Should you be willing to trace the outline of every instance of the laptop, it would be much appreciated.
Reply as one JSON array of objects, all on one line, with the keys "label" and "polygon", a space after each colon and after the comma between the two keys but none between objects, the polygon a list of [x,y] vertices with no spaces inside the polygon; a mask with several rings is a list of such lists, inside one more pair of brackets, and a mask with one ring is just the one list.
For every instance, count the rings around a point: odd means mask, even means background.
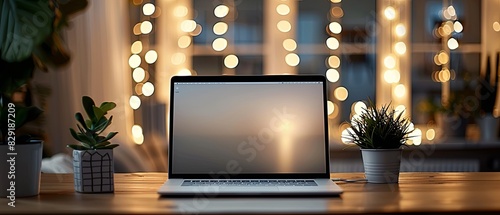
[{"label": "laptop", "polygon": [[279,76],[174,76],[171,81],[169,128],[169,169],[168,180],[157,190],[160,195],[174,196],[201,195],[338,195],[342,193],[342,189],[330,180],[328,127],[326,97],[326,82],[324,76],[295,76],[281,75]]}]

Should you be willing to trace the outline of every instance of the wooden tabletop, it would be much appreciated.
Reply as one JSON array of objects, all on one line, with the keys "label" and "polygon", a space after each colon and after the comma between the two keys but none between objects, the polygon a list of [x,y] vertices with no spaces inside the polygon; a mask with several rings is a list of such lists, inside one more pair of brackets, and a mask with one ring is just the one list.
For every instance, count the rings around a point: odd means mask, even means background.
[{"label": "wooden tabletop", "polygon": [[[453,213],[467,213],[476,214],[483,213],[500,214],[500,172],[492,173],[484,172],[480,173],[401,173],[399,184],[371,184],[363,182],[348,183],[338,182],[345,192],[338,197],[256,197],[252,198],[238,197],[229,198],[200,196],[188,198],[162,198],[155,192],[167,178],[167,173],[147,173],[115,174],[115,193],[99,194],[81,194],[74,191],[72,174],[42,174],[41,191],[40,196],[25,198],[16,198],[15,208],[7,206],[8,199],[0,199],[0,214],[22,213],[65,214],[77,213],[122,214],[175,214],[184,213],[202,214],[206,213],[215,214],[266,214],[275,213],[288,214],[292,213],[299,214],[324,213],[346,214],[367,213],[374,214],[407,212],[412,213]],[[363,177],[363,173],[334,173],[331,178],[358,178]]]}]

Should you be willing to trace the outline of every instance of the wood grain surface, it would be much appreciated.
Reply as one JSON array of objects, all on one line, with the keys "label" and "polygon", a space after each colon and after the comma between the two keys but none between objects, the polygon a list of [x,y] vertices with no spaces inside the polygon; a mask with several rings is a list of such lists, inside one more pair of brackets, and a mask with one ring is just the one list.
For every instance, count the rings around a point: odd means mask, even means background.
[{"label": "wood grain surface", "polygon": [[[160,197],[156,192],[167,178],[167,173],[143,173],[115,174],[115,192],[100,194],[84,194],[73,191],[73,174],[42,174],[41,191],[39,196],[24,198],[16,198],[15,208],[8,206],[9,200],[4,198],[0,199],[0,214],[71,214],[78,213],[83,214],[189,214],[307,214],[350,214],[367,213],[371,214],[400,213],[435,214],[443,213],[458,214],[500,214],[500,172],[478,172],[476,173],[401,173],[399,184],[372,184],[364,182],[347,183],[343,182],[336,182],[344,189],[344,193],[337,197],[230,197],[198,196],[186,198],[170,198]],[[332,174],[332,178],[363,178],[363,173],[339,173]]]}]

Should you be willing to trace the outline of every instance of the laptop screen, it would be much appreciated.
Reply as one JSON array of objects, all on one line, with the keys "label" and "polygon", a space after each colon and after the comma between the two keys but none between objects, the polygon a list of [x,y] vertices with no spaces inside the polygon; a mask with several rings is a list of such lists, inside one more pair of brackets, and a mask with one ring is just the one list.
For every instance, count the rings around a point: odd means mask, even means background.
[{"label": "laptop screen", "polygon": [[324,76],[261,76],[255,77],[225,76],[223,77],[174,77],[172,81],[171,94],[169,169],[171,175],[205,175],[233,177],[235,178],[262,175],[322,174],[328,172],[328,141],[325,104],[325,89]]}]

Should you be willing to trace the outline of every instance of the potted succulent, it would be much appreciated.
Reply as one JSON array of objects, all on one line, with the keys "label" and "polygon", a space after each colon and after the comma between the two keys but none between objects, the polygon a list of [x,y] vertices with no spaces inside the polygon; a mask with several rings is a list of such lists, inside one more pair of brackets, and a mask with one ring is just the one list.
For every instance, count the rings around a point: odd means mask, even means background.
[{"label": "potted succulent", "polygon": [[344,141],[355,144],[361,148],[363,163],[366,177],[368,182],[373,183],[398,183],[399,177],[402,147],[410,137],[409,134],[413,131],[411,121],[403,116],[403,111],[398,113],[393,109],[389,109],[390,105],[385,105],[378,109],[374,103],[369,100],[369,106],[365,109],[362,114],[356,116],[351,120],[350,127],[343,134]]},{"label": "potted succulent", "polygon": [[89,193],[114,192],[114,170],[113,149],[119,144],[111,144],[110,140],[118,133],[116,132],[111,132],[106,135],[103,135],[104,130],[112,123],[113,116],[106,117],[108,112],[116,107],[115,102],[103,102],[100,106],[96,106],[92,98],[83,95],[82,100],[83,107],[87,115],[88,119],[84,119],[84,116],[79,112],[74,115],[78,123],[77,125],[78,131],[70,127],[70,133],[80,144],[67,146],[73,149],[74,183],[75,190],[78,192]]}]

